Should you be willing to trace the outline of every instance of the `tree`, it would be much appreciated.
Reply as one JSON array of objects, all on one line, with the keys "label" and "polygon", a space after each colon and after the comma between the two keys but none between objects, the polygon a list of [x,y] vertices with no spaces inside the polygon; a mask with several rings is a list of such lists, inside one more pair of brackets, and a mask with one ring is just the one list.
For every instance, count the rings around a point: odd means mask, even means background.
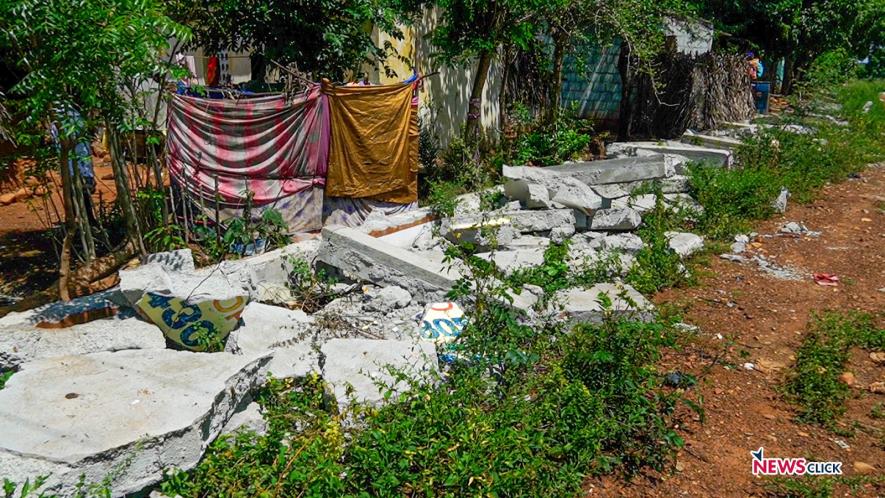
[{"label": "tree", "polygon": [[470,95],[465,133],[468,138],[475,139],[479,131],[481,100],[492,61],[500,47],[507,45],[527,49],[538,33],[538,22],[544,4],[544,0],[439,0],[438,5],[442,12],[441,22],[432,34],[432,42],[439,50],[438,57],[449,63],[468,63],[475,58],[478,62]]},{"label": "tree", "polygon": [[193,1],[177,0],[170,8],[177,20],[191,27],[194,33],[193,44],[214,52],[224,49],[237,50],[252,50],[271,60],[283,65],[295,64],[300,70],[316,78],[325,77],[341,81],[349,72],[357,71],[362,64],[383,64],[390,52],[390,47],[377,47],[372,38],[372,29],[376,28],[396,38],[402,38],[399,22],[408,22],[424,3],[424,0],[201,0]]},{"label": "tree", "polygon": [[[0,4],[0,42],[15,57],[11,64],[23,76],[10,92],[24,118],[19,125],[20,131],[43,133],[54,123],[58,130],[57,148],[58,172],[62,180],[65,226],[60,265],[59,294],[64,300],[69,298],[69,281],[72,273],[71,256],[75,234],[79,232],[86,247],[92,230],[83,218],[81,180],[78,168],[68,168],[68,162],[77,140],[94,135],[99,125],[108,131],[118,202],[126,223],[127,247],[134,246],[144,253],[141,232],[129,188],[130,184],[120,138],[120,132],[132,128],[137,113],[132,100],[123,94],[123,89],[152,81],[154,76],[170,70],[159,58],[169,47],[168,38],[188,39],[189,32],[166,16],[163,3],[158,0],[8,0]],[[83,247],[88,259],[95,256],[94,249]]]}]

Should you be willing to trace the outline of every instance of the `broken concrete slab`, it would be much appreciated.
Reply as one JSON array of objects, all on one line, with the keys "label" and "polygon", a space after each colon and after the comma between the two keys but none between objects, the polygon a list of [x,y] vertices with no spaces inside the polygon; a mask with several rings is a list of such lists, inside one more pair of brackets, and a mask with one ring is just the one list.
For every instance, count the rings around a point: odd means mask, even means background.
[{"label": "broken concrete slab", "polygon": [[656,204],[657,196],[653,194],[644,194],[633,197],[627,197],[616,199],[612,201],[612,209],[620,209],[631,208],[641,214],[653,210]]},{"label": "broken concrete slab", "polygon": [[175,271],[194,272],[196,268],[194,262],[192,251],[188,248],[165,252],[153,253],[146,256],[144,260],[144,264],[150,264],[154,263],[158,264],[168,271],[172,272]]},{"label": "broken concrete slab", "polygon": [[351,276],[383,286],[390,285],[400,285],[410,292],[415,300],[421,302],[428,302],[446,293],[460,279],[460,274],[456,269],[448,267],[440,262],[433,261],[407,250],[393,246],[356,230],[345,227],[325,227],[322,232],[323,240],[318,256],[319,260]]},{"label": "broken concrete slab", "polygon": [[510,220],[503,216],[488,217],[478,216],[469,216],[461,218],[451,218],[443,220],[439,227],[439,233],[453,244],[470,243],[479,248],[489,248],[499,245],[507,245],[517,234],[516,230],[510,226]]},{"label": "broken concrete slab", "polygon": [[165,469],[173,467],[186,470],[196,465],[209,444],[214,440],[244,397],[264,382],[264,366],[269,358],[254,358],[225,354],[201,354],[164,349],[96,353],[39,360],[25,364],[0,391],[0,475],[19,483],[39,475],[51,475],[41,491],[71,497],[81,476],[88,483],[98,483],[111,475],[110,491],[113,496],[137,493],[161,480]]},{"label": "broken concrete slab", "polygon": [[237,260],[224,261],[217,265],[200,269],[196,273],[204,277],[213,272],[224,274],[230,282],[249,291],[250,300],[282,304],[291,300],[291,294],[288,288],[289,276],[293,270],[296,260],[311,262],[316,258],[320,243],[319,238],[309,238],[263,254]]},{"label": "broken concrete slab", "polygon": [[507,275],[521,268],[541,265],[544,261],[544,255],[545,249],[539,248],[534,249],[529,249],[505,251],[497,251],[489,253],[479,253],[475,256],[494,262],[497,267]]},{"label": "broken concrete slab", "polygon": [[21,327],[62,328],[84,323],[99,318],[104,318],[117,315],[130,305],[118,288],[114,288],[86,296],[75,298],[69,301],[58,301],[25,311],[10,313],[0,319],[0,328],[7,327]]},{"label": "broken concrete slab", "polygon": [[621,186],[625,184],[608,184],[606,185],[595,185],[591,187],[603,200],[602,208],[607,209],[612,207],[612,201],[619,198],[627,197],[630,193]]},{"label": "broken concrete slab", "polygon": [[653,155],[648,157],[628,157],[595,161],[570,163],[544,168],[547,170],[572,177],[589,186],[593,186],[659,179],[674,174],[668,170],[664,155]]},{"label": "broken concrete slab", "polygon": [[[603,201],[587,184],[568,175],[564,175],[547,167],[543,168],[526,166],[508,166],[504,165],[502,174],[508,181],[504,188],[506,193],[510,184],[509,190],[515,194],[521,194],[523,188],[532,183],[543,186],[547,189],[550,201],[581,211],[586,214],[592,214],[593,211],[602,207]],[[518,197],[510,197],[519,200],[523,200]]]},{"label": "broken concrete slab", "polygon": [[508,198],[516,200],[520,202],[521,206],[527,209],[548,209],[552,207],[550,196],[547,187],[537,183],[531,183],[524,180],[511,180],[504,184],[504,191]]},{"label": "broken concrete slab", "polygon": [[[575,288],[558,291],[554,297],[554,303],[558,303],[562,308],[556,311],[571,324],[586,322],[597,324],[602,323],[607,316],[644,321],[651,321],[654,317],[654,305],[631,286],[626,284],[601,283],[586,289]],[[599,295],[605,295],[611,302],[611,308],[605,309]]]},{"label": "broken concrete slab", "polygon": [[641,217],[639,213],[631,208],[613,209],[603,209],[596,212],[591,222],[591,229],[597,231],[629,231],[637,229],[641,223]]},{"label": "broken concrete slab", "polygon": [[501,216],[509,220],[512,227],[521,233],[536,232],[547,232],[557,227],[564,226],[574,226],[576,222],[574,212],[570,209],[552,209],[548,210],[536,210],[510,211],[504,212]]},{"label": "broken concrete slab", "polygon": [[547,237],[543,237],[523,234],[516,238],[515,238],[503,248],[507,250],[518,250],[525,249],[546,248],[550,243],[550,239]]},{"label": "broken concrete slab", "polygon": [[322,346],[321,352],[325,360],[322,371],[324,380],[329,383],[340,406],[348,406],[352,400],[360,403],[379,404],[385,399],[384,391],[391,387],[395,392],[409,388],[405,382],[400,381],[390,372],[391,368],[421,380],[430,380],[439,370],[434,342],[423,340],[405,341],[356,339],[332,339]]},{"label": "broken concrete slab", "polygon": [[170,293],[172,288],[172,279],[164,267],[158,263],[145,264],[131,269],[123,269],[119,271],[120,285],[120,289],[127,301],[132,307],[137,308],[137,302],[149,291],[161,293]]},{"label": "broken concrete slab", "polygon": [[636,142],[629,142],[620,144],[624,150],[643,150],[649,152],[661,154],[672,154],[685,157],[692,161],[703,162],[710,163],[719,166],[729,167],[733,165],[734,159],[732,151],[715,148],[696,146],[673,141],[638,141]]},{"label": "broken concrete slab", "polygon": [[735,151],[735,150],[744,144],[741,140],[724,136],[715,136],[703,134],[696,134],[688,131],[681,137],[680,141],[684,143],[698,146]]},{"label": "broken concrete slab", "polygon": [[704,239],[696,234],[685,232],[677,232],[669,231],[664,233],[668,240],[669,247],[681,257],[685,258],[703,249],[704,245]]},{"label": "broken concrete slab", "polygon": [[51,357],[133,349],[164,349],[166,344],[163,334],[155,325],[136,318],[118,319],[111,318],[94,321],[61,329],[46,329],[27,327],[0,328],[0,370],[11,369],[30,361]]},{"label": "broken concrete slab", "polygon": [[317,355],[311,348],[310,340],[313,329],[313,319],[301,310],[290,310],[285,308],[252,302],[247,305],[241,316],[242,324],[229,335],[226,345],[225,351],[250,357],[273,355],[266,368],[274,377],[281,378],[305,377],[310,371],[317,369]]}]

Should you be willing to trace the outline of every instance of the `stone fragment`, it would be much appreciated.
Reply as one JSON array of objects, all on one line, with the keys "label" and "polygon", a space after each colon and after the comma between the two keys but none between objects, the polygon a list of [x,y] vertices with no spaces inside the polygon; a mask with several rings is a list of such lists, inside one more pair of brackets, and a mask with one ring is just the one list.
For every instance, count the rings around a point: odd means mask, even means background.
[{"label": "stone fragment", "polygon": [[162,480],[164,469],[173,467],[188,470],[197,464],[206,448],[217,436],[246,395],[264,382],[264,367],[268,359],[224,354],[201,354],[163,349],[153,350],[106,352],[43,359],[25,364],[0,391],[0,475],[19,483],[39,475],[51,476],[40,491],[66,497],[74,494],[81,475],[86,483],[99,483],[108,476],[114,476],[109,484],[112,496],[136,494]]},{"label": "stone fragment", "polygon": [[628,157],[595,161],[570,163],[544,168],[545,170],[570,176],[587,185],[593,186],[659,179],[668,176],[667,162],[664,156],[659,154],[655,154],[648,157]]},{"label": "stone fragment", "polygon": [[641,220],[640,214],[631,208],[617,209],[603,209],[596,212],[591,222],[591,229],[603,231],[627,231],[634,230],[639,227]]},{"label": "stone fragment", "polygon": [[521,268],[541,265],[544,261],[544,249],[538,248],[534,249],[529,249],[505,251],[497,251],[489,253],[480,253],[475,255],[484,259],[493,261],[498,268],[506,274],[509,274]]},{"label": "stone fragment", "polygon": [[549,193],[547,187],[536,183],[530,183],[524,180],[510,180],[504,186],[504,190],[508,198],[516,200],[520,202],[522,206],[528,209],[548,209],[552,207]]},{"label": "stone fragment", "polygon": [[406,290],[398,286],[393,285],[382,288],[363,305],[365,309],[372,311],[387,312],[396,309],[404,308],[409,305],[412,299],[411,294]]},{"label": "stone fragment", "polygon": [[645,194],[634,197],[623,197],[612,201],[612,209],[620,209],[631,208],[641,214],[653,210],[655,207],[657,197],[653,194]]},{"label": "stone fragment", "polygon": [[233,434],[239,431],[246,430],[250,430],[259,435],[267,434],[267,423],[261,413],[260,405],[254,401],[247,404],[232,415],[221,431],[221,435]]},{"label": "stone fragment", "polygon": [[502,213],[503,217],[507,218],[514,229],[522,233],[537,232],[547,232],[557,227],[569,225],[574,226],[576,222],[574,214],[571,209],[552,209],[550,210],[510,211]]},{"label": "stone fragment", "polygon": [[46,329],[27,327],[0,328],[0,370],[13,369],[24,363],[45,358],[70,355],[77,355],[105,351],[164,349],[166,344],[163,334],[155,325],[136,318],[126,319],[104,319],[60,329]]},{"label": "stone fragment", "polygon": [[691,161],[704,162],[720,166],[729,167],[733,165],[734,159],[733,154],[730,150],[692,145],[669,140],[667,141],[646,141],[619,143],[616,145],[622,148],[631,148],[659,154],[683,156]]},{"label": "stone fragment", "polygon": [[436,351],[433,341],[407,341],[352,339],[332,339],[322,346],[321,352],[325,360],[323,367],[323,377],[332,387],[335,397],[341,407],[349,405],[352,399],[359,403],[378,404],[385,400],[384,391],[391,389],[395,392],[407,389],[407,383],[400,381],[390,372],[390,367],[421,380],[431,380],[438,370]]},{"label": "stone fragment", "polygon": [[[550,201],[590,214],[603,205],[603,200],[587,184],[576,179],[567,174],[563,174],[552,169],[526,166],[508,166],[504,165],[502,175],[509,181],[505,185],[505,193],[509,185],[512,193],[519,194],[532,183],[542,186],[547,189]],[[522,200],[521,198],[511,196],[512,199]],[[537,207],[544,207],[539,204]]]},{"label": "stone fragment", "polygon": [[705,239],[695,234],[684,232],[675,232],[669,231],[664,233],[669,243],[669,247],[681,257],[685,258],[703,249]]},{"label": "stone fragment", "polygon": [[571,238],[575,234],[576,230],[575,225],[563,225],[552,228],[550,232],[550,237],[551,241],[557,243],[561,243]]},{"label": "stone fragment", "polygon": [[[631,286],[626,284],[618,284],[604,283],[595,285],[587,289],[574,288],[558,291],[554,298],[554,303],[561,303],[562,309],[559,313],[571,323],[588,322],[598,324],[602,322],[606,316],[628,318],[643,321],[651,321],[654,316],[654,307],[649,301]],[[611,308],[605,309],[599,295],[605,295],[611,302]]]}]

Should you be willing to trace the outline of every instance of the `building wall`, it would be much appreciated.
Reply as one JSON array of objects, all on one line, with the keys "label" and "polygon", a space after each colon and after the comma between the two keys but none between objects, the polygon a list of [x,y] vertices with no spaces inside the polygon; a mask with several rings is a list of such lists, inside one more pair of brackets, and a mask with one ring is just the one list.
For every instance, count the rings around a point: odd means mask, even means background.
[{"label": "building wall", "polygon": [[[439,21],[439,11],[435,8],[427,10],[415,25],[403,28],[404,40],[397,40],[384,33],[376,31],[373,35],[378,45],[383,47],[385,42],[389,42],[406,61],[393,56],[388,58],[388,64],[395,74],[391,77],[384,74],[382,70],[369,70],[369,80],[374,83],[392,83],[402,81],[412,75],[412,64],[424,75],[439,73],[425,78],[419,96],[420,110],[423,121],[432,125],[442,145],[448,144],[452,137],[457,136],[466,120],[470,94],[475,73],[476,61],[452,67],[442,63],[434,57],[434,48],[431,43],[431,33]],[[497,61],[493,61],[482,97],[481,124],[486,133],[496,137],[500,127],[500,109],[499,105],[502,82],[501,66]]]}]

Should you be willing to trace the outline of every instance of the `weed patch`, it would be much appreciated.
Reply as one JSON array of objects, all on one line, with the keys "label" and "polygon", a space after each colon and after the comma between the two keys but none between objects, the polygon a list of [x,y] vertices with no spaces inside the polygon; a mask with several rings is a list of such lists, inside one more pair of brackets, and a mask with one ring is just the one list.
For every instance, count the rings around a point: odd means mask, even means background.
[{"label": "weed patch", "polygon": [[798,406],[800,421],[832,427],[834,422],[846,411],[845,403],[850,394],[849,386],[839,381],[839,376],[843,371],[848,359],[850,348],[879,349],[885,348],[885,329],[876,326],[873,315],[858,313],[841,314],[829,312],[814,318],[806,335],[798,351],[794,373],[785,386],[785,390],[790,400]]}]

